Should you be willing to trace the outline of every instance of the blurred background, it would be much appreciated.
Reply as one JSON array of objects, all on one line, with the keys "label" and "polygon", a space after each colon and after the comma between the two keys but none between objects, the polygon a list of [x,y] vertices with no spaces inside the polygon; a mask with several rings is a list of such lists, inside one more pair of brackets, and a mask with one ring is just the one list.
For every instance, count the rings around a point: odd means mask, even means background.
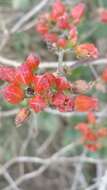
[{"label": "blurred background", "polygon": [[[78,123],[86,120],[85,115],[74,115],[70,117],[43,112],[38,114],[32,114],[27,122],[17,129],[14,123],[15,114],[17,113],[17,106],[13,106],[6,102],[0,97],[0,190],[42,190],[87,190],[95,189],[102,190],[98,184],[99,180],[101,180],[102,176],[106,174],[107,164],[107,139],[105,139],[103,148],[99,151],[94,153],[88,152],[80,145],[75,146],[80,137],[80,133],[74,130],[74,126]],[[0,0],[0,64],[11,65],[11,61],[18,63],[22,63],[30,52],[35,51],[41,58],[41,62],[45,62],[49,63],[57,61],[57,57],[47,47],[35,29],[35,25],[38,15],[50,9],[53,0]],[[84,18],[78,28],[80,38],[80,42],[94,42],[99,49],[101,58],[107,58],[107,24],[99,23],[99,13],[102,8],[107,8],[107,0],[85,0],[83,1],[86,5],[86,13]],[[89,82],[95,79],[89,66],[79,66],[78,68],[74,69],[68,79],[72,81],[79,79],[84,79]],[[54,154],[60,152],[64,147],[68,147],[66,151],[64,150],[69,159],[60,159],[46,168],[43,168],[43,163],[42,162],[49,158]],[[95,91],[95,93],[104,105],[107,100],[106,94],[101,91]],[[79,2],[79,0],[66,0],[62,2],[66,2],[70,7]],[[100,65],[95,67],[98,75],[104,66]],[[71,60],[72,58],[69,52],[64,58],[65,61]],[[84,159],[84,162],[79,162],[80,156],[86,156],[90,159]],[[29,161],[30,158],[35,158],[38,157],[42,160],[33,161]],[[107,125],[107,119],[103,117],[102,125]],[[25,157],[25,162],[19,159],[15,161],[13,160],[16,158]],[[68,148],[70,143],[74,143],[72,149]],[[0,88],[5,84],[0,81]],[[36,8],[41,5],[38,12]],[[24,101],[19,107],[24,106]],[[16,181],[19,184],[17,188]],[[107,186],[106,188],[103,190],[107,190]]]}]

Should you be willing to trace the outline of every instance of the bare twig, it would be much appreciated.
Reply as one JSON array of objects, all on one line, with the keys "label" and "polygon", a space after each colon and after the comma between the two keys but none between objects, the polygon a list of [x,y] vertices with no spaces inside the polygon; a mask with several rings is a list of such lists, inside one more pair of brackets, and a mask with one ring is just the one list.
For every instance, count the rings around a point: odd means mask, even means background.
[{"label": "bare twig", "polygon": [[102,177],[100,185],[98,190],[106,190],[107,188],[107,171],[106,169],[105,175]]},{"label": "bare twig", "polygon": [[35,15],[47,4],[49,0],[42,0],[42,2],[41,0],[39,4],[34,6],[33,9],[32,9],[22,17],[21,18],[12,28],[10,32],[10,33],[14,33],[20,29],[25,23]]},{"label": "bare twig", "polygon": [[80,156],[68,157],[61,156],[61,157],[56,158],[52,159],[54,158],[50,159],[51,158],[43,159],[38,157],[34,157],[20,156],[21,157],[16,157],[12,159],[5,164],[0,169],[0,175],[2,175],[4,171],[5,170],[6,170],[12,166],[13,165],[17,163],[27,163],[42,164],[47,164],[48,162],[55,163],[60,163],[67,162],[69,163],[76,162],[74,163],[79,162],[84,162],[92,164],[98,164],[100,163],[107,164],[107,159],[103,159],[93,158],[85,156],[81,161]]},{"label": "bare twig", "polygon": [[7,181],[10,185],[13,190],[22,190],[20,189],[19,189],[14,181],[10,175],[7,171],[8,170],[4,170],[3,173],[4,176]]},{"label": "bare twig", "polygon": [[[76,168],[75,171],[76,169],[74,179],[72,185],[71,190],[76,190],[77,188],[78,183],[79,179],[79,178],[81,175],[84,162],[79,162],[81,163],[76,164]],[[86,152],[85,148],[81,156],[80,157],[81,160],[83,160],[85,155],[86,155],[87,151]]]},{"label": "bare twig", "polygon": [[[107,65],[107,58],[104,58],[100,59],[91,61],[87,61],[82,63],[79,61],[70,61],[70,62],[68,61],[64,62],[65,65],[71,67],[77,64],[77,65],[80,64],[84,64],[99,65]],[[21,65],[21,62],[20,62],[6,58],[2,56],[0,56],[0,63],[4,65],[11,66],[12,66],[16,67]],[[50,63],[46,62],[42,62],[39,66],[40,69],[46,69],[51,68],[55,69],[54,68],[56,69],[58,64],[57,62],[48,62]]]},{"label": "bare twig", "polygon": [[[14,184],[19,185],[23,182],[29,179],[36,177],[45,171],[51,163],[52,161],[53,160],[64,154],[65,154],[70,150],[74,148],[76,146],[80,144],[80,140],[79,142],[73,143],[70,144],[65,147],[64,147],[57,152],[58,153],[53,154],[53,156],[49,159],[48,160],[45,165],[43,165],[37,170],[30,173],[26,174],[22,176],[18,179],[14,182],[16,183]],[[10,190],[11,189],[11,185],[6,188],[3,190]]]}]

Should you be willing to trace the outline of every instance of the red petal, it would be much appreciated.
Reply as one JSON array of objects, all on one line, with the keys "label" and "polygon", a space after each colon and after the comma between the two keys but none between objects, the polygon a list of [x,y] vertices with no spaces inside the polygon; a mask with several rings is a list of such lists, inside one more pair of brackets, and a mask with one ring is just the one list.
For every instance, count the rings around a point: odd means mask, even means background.
[{"label": "red petal", "polygon": [[75,23],[78,23],[83,15],[84,14],[85,6],[83,3],[80,3],[76,5],[73,9],[71,13],[72,18],[73,18]]},{"label": "red petal", "polygon": [[15,79],[15,83],[27,85],[31,84],[33,76],[32,75],[31,71],[29,70],[27,65],[26,64],[22,64],[21,66],[17,68]]},{"label": "red petal", "polygon": [[5,66],[1,66],[0,69],[0,80],[2,80],[10,82],[14,81],[14,79],[16,71],[14,68]]},{"label": "red petal", "polygon": [[46,104],[42,97],[40,96],[36,96],[30,100],[29,103],[30,107],[33,109],[34,109],[35,112],[39,112],[43,110],[46,106]]},{"label": "red petal", "polygon": [[32,53],[27,57],[26,61],[25,59],[25,64],[28,66],[29,70],[33,71],[34,70],[38,68],[40,61],[39,57],[36,55]]},{"label": "red petal", "polygon": [[20,103],[23,99],[24,97],[24,93],[22,89],[18,86],[14,85],[16,84],[12,84],[6,87],[2,90],[2,93],[4,97],[8,102],[12,104],[16,104]]}]

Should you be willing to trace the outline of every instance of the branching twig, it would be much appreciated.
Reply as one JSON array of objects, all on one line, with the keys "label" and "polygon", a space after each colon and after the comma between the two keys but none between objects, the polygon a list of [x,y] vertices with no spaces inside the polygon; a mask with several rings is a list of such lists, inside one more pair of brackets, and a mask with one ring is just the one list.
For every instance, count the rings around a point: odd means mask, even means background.
[{"label": "branching twig", "polygon": [[8,170],[4,170],[3,173],[4,176],[7,181],[10,185],[13,190],[22,190],[20,189],[19,189],[14,181],[10,175],[7,171]]}]

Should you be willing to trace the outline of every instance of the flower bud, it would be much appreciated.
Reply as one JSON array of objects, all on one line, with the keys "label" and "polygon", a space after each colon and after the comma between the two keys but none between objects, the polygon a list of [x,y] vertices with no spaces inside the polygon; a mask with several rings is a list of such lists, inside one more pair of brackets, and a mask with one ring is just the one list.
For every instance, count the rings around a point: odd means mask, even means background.
[{"label": "flower bud", "polygon": [[19,111],[16,116],[15,121],[16,126],[19,127],[27,120],[30,114],[30,110],[27,108],[23,108],[20,110]]}]

